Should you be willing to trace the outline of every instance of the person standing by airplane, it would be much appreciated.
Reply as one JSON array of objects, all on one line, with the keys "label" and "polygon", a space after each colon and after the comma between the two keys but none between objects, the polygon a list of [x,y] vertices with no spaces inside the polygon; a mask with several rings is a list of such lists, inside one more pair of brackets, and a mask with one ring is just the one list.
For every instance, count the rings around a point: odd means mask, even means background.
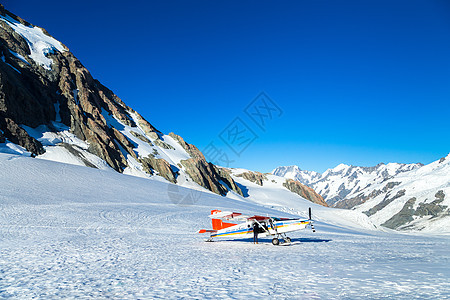
[{"label": "person standing by airplane", "polygon": [[257,244],[258,244],[258,235],[260,228],[259,224],[256,222],[255,222],[253,227],[254,239],[254,243]]}]

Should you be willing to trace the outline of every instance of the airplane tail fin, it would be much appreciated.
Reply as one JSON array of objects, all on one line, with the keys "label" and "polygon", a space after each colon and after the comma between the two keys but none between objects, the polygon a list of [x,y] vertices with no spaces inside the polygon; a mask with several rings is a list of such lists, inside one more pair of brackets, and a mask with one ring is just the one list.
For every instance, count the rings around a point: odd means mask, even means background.
[{"label": "airplane tail fin", "polygon": [[[218,219],[212,218],[212,224],[213,230],[219,230],[233,226],[238,224],[231,223],[228,223],[224,222],[220,219]],[[221,212],[220,210],[212,210],[211,213],[211,215],[217,214]]]}]

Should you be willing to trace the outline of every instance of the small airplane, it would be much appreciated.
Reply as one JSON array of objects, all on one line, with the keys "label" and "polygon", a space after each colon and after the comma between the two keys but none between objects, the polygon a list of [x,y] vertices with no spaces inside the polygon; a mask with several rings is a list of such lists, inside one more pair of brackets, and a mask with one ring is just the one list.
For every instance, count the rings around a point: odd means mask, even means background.
[{"label": "small airplane", "polygon": [[[244,215],[240,213],[226,211],[212,210],[210,217],[212,220],[212,230],[201,229],[197,233],[210,233],[210,237],[207,241],[211,242],[216,237],[246,238],[250,238],[254,236],[253,230],[256,224],[258,224],[259,230],[258,236],[263,237],[272,236],[272,245],[280,245],[280,239],[282,239],[284,243],[282,244],[290,244],[291,242],[290,238],[286,236],[286,233],[305,229],[309,224],[313,232],[316,232],[311,217],[311,208],[309,208],[309,219],[291,218],[282,218],[253,215],[255,216]],[[233,221],[244,222],[239,224],[224,222],[222,220]]]}]

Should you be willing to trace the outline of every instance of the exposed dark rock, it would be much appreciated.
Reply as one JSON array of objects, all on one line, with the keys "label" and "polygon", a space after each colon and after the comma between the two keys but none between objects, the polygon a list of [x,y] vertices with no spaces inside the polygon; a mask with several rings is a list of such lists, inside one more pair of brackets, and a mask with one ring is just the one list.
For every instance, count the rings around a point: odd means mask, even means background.
[{"label": "exposed dark rock", "polygon": [[152,146],[153,146],[152,142],[146,137],[143,135],[139,133],[134,131],[130,131],[131,134],[136,137],[142,141],[147,143]]},{"label": "exposed dark rock", "polygon": [[384,193],[393,188],[396,186],[401,184],[401,182],[390,182],[388,183],[387,183],[385,187],[382,189],[382,193],[383,191]]},{"label": "exposed dark rock", "polygon": [[176,179],[178,175],[173,170],[170,164],[165,160],[160,158],[160,159],[152,157],[153,156],[149,156],[145,158],[141,158],[140,161],[141,162],[145,172],[146,172],[151,175],[154,174],[153,170],[157,172],[159,176],[161,176],[169,181],[176,184],[177,180]]},{"label": "exposed dark rock", "polygon": [[[346,189],[344,183],[342,183],[338,188],[338,194],[333,197],[329,197],[328,199],[328,191],[321,195],[328,200],[326,200],[326,201],[329,206],[333,207],[343,201],[347,195],[351,193],[351,190]],[[325,189],[325,191],[328,187],[328,183]],[[356,172],[352,173],[355,174],[356,174]]]},{"label": "exposed dark rock", "polygon": [[129,139],[116,129],[115,128],[111,128],[112,134],[115,138],[116,142],[118,142],[134,159],[138,160],[137,154],[134,152],[134,148],[136,148],[136,144],[135,146]]},{"label": "exposed dark rock", "polygon": [[153,141],[155,145],[156,145],[162,148],[167,149],[175,150],[175,148],[162,140],[159,137]]},{"label": "exposed dark rock", "polygon": [[226,195],[228,191],[226,187],[219,183],[220,178],[211,165],[204,160],[196,158],[188,158],[190,159],[180,161],[184,167],[186,172],[191,178],[195,182],[201,186],[217,194],[222,195]]},{"label": "exposed dark rock", "polygon": [[446,210],[447,206],[446,206],[439,204],[444,200],[445,196],[443,190],[439,190],[435,195],[436,199],[433,202],[429,203],[420,203],[414,214],[416,216],[422,217],[425,216],[432,216],[432,219],[436,217],[444,211]]},{"label": "exposed dark rock", "polygon": [[[196,146],[188,143],[181,137],[172,132],[168,135],[178,142],[192,158],[187,160],[181,161],[182,165],[185,167],[188,174],[196,183],[218,194],[225,195],[229,189],[244,197],[244,195],[240,187],[235,182],[225,168],[219,168],[213,164],[207,162],[203,154],[198,149]],[[193,169],[196,165],[200,168],[196,171]]]},{"label": "exposed dark rock", "polygon": [[346,209],[350,209],[365,202],[367,198],[362,194],[361,194],[356,197],[351,198],[340,201],[334,203],[331,207]]},{"label": "exposed dark rock", "polygon": [[135,114],[138,121],[139,126],[143,129],[146,135],[153,139],[157,139],[159,134],[162,134],[146,120],[137,112],[131,109],[129,110]]},{"label": "exposed dark rock", "polygon": [[96,166],[87,160],[77,146],[65,143],[59,143],[58,146],[60,146],[64,148],[70,152],[70,153],[76,157],[80,158],[85,165],[86,166],[93,168],[97,168]]},{"label": "exposed dark rock", "polygon": [[[351,190],[349,190],[345,188],[345,184],[343,183],[339,186],[338,191],[339,191],[338,194],[338,198],[340,199],[344,199],[350,192],[351,194]],[[353,173],[354,174],[357,172]]]},{"label": "exposed dark rock", "polygon": [[388,220],[382,224],[380,225],[391,229],[396,229],[412,221],[413,221],[413,217],[412,217],[415,211],[414,212],[413,206],[416,200],[415,196],[406,202],[400,212],[399,212],[393,216]]},{"label": "exposed dark rock", "polygon": [[358,179],[358,173],[359,172],[355,171],[352,173],[353,174],[348,177],[350,182],[354,181],[357,177]]},{"label": "exposed dark rock", "polygon": [[4,137],[3,132],[4,131],[0,130],[0,143],[5,143],[6,142],[6,138]]},{"label": "exposed dark rock", "polygon": [[247,180],[257,184],[261,186],[263,186],[263,181],[268,179],[267,178],[263,173],[257,172],[247,171],[249,172],[246,172],[236,175],[237,177],[241,177]]},{"label": "exposed dark rock", "polygon": [[114,115],[116,118],[126,125],[133,127],[137,127],[134,121],[131,117],[128,112],[131,109],[123,103],[121,99],[117,96],[110,90],[101,84],[98,80],[94,80],[95,85],[98,89],[98,93],[99,97],[103,100],[103,108]]},{"label": "exposed dark rock", "polygon": [[405,189],[398,191],[396,195],[391,198],[389,198],[390,194],[389,192],[382,201],[367,211],[363,212],[364,213],[368,216],[370,216],[374,214],[385,207],[393,201],[405,195],[406,190]]},{"label": "exposed dark rock", "polygon": [[115,142],[113,131],[106,126],[89,118],[86,125],[84,123],[80,123],[80,128],[82,135],[89,144],[89,151],[94,154],[98,156],[104,160],[113,168],[118,172],[122,172],[128,165],[126,159],[118,146],[119,142]]},{"label": "exposed dark rock", "polygon": [[439,161],[439,163],[443,163],[446,159],[446,157],[442,157]]},{"label": "exposed dark rock", "polygon": [[287,179],[285,183],[282,185],[292,192],[297,194],[306,199],[314,203],[316,203],[326,207],[328,206],[326,202],[324,201],[323,197],[318,194],[311,188],[304,185],[297,181],[291,179]]},{"label": "exposed dark rock", "polygon": [[[211,191],[220,195],[226,195],[229,189],[233,190],[239,194],[243,196],[242,190],[238,187],[234,181],[226,171],[222,171],[213,164],[208,162],[204,159],[194,158],[188,158],[190,159],[180,161],[184,167],[186,172],[191,178],[195,182],[201,186]],[[229,186],[225,186],[222,182],[226,184]]]},{"label": "exposed dark rock", "polygon": [[197,147],[184,141],[184,140],[181,136],[177,135],[172,132],[168,134],[171,137],[179,143],[191,157],[205,160],[205,158],[203,154],[199,151]]},{"label": "exposed dark rock", "polygon": [[416,210],[412,209],[416,199],[415,197],[408,200],[405,204],[400,212],[396,214],[391,218],[381,225],[388,228],[401,230],[408,229],[412,225],[406,226],[406,225],[414,220],[414,216],[421,218],[429,216],[431,219],[441,217],[445,217],[449,215],[448,207],[440,204],[444,200],[445,196],[443,190],[439,190],[435,195],[436,199],[430,203],[420,203]]},{"label": "exposed dark rock", "polygon": [[233,191],[242,196],[244,196],[244,194],[242,190],[236,183],[232,178],[227,170],[223,168],[219,168],[211,163],[208,163],[213,166],[214,166],[215,170],[219,175],[219,176],[224,183]]},{"label": "exposed dark rock", "polygon": [[441,203],[443,201],[445,197],[445,192],[444,194],[443,190],[440,190],[435,194],[436,200],[440,200]]},{"label": "exposed dark rock", "polygon": [[382,193],[382,191],[380,190],[373,190],[370,194],[366,196],[362,193],[355,197],[343,200],[334,204],[333,207],[346,209],[350,209],[365,202],[370,199],[375,197]]},{"label": "exposed dark rock", "polygon": [[[402,183],[400,182],[390,182],[386,184],[386,186],[381,190],[373,190],[370,194],[366,196],[362,193],[353,198],[345,199],[341,201],[335,203],[331,206],[337,208],[350,209],[365,202],[370,199],[372,199],[383,193],[385,193],[389,190]],[[329,203],[329,201],[326,202]],[[355,193],[357,192],[356,190]]]},{"label": "exposed dark rock", "polygon": [[4,118],[0,112],[0,128],[3,132],[3,136],[13,143],[17,144],[23,147],[28,151],[32,153],[32,155],[39,155],[45,153],[45,151],[41,143],[31,136],[22,128],[11,119],[9,118]]},{"label": "exposed dark rock", "polygon": [[[24,72],[20,74],[11,69],[12,68],[0,59],[0,111],[7,117],[13,120],[18,124],[24,124],[34,128],[41,124],[47,124],[55,115],[53,103],[57,95],[52,96],[50,92],[51,86],[38,74],[36,75],[30,72]],[[8,26],[0,27],[1,36],[0,34],[0,51],[4,56],[9,57],[13,55],[5,48],[3,37],[5,32],[1,29]],[[56,86],[52,89],[56,92]]]}]

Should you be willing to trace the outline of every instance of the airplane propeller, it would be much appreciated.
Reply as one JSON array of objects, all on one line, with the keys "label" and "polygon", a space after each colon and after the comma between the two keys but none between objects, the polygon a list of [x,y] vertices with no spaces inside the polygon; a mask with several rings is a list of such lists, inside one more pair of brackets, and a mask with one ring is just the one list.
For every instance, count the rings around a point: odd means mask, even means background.
[{"label": "airplane propeller", "polygon": [[313,232],[315,232],[315,229],[313,224],[312,223],[312,214],[311,207],[309,207],[309,222],[311,223],[309,223]]}]

